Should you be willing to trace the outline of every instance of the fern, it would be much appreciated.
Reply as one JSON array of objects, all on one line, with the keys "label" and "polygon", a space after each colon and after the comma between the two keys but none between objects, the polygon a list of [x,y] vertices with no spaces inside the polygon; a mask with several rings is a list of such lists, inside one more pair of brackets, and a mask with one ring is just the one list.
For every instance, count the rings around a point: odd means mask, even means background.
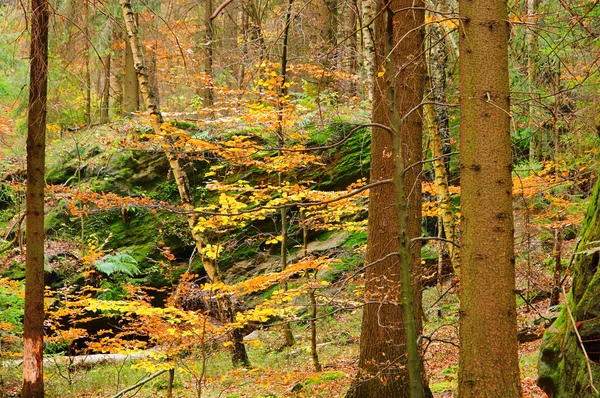
[{"label": "fern", "polygon": [[114,273],[119,272],[126,274],[133,277],[141,272],[138,266],[138,262],[130,255],[124,252],[120,252],[115,254],[108,254],[101,259],[96,261],[94,264],[97,270],[109,276]]}]

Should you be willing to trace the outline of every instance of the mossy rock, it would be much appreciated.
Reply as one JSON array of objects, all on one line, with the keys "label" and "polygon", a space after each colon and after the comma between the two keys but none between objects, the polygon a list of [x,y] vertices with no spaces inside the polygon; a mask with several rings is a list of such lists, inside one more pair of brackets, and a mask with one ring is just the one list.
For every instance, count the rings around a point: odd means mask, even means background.
[{"label": "mossy rock", "polygon": [[575,331],[576,327],[583,342],[583,346],[591,361],[589,365],[593,380],[600,380],[600,246],[600,212],[599,193],[600,185],[597,184],[584,221],[581,244],[575,249],[577,253],[573,263],[573,282],[571,291],[567,298],[567,304],[556,321],[546,332],[543,338],[538,366],[538,385],[551,397],[565,398],[594,397],[598,396],[592,389],[587,360]]},{"label": "mossy rock", "polygon": [[[325,170],[321,169],[312,171],[309,177],[315,180],[320,181],[318,185],[319,189],[334,190],[341,190],[346,188],[350,184],[361,178],[369,178],[370,168],[370,148],[371,138],[369,129],[366,128],[355,131],[349,139],[340,146],[328,151],[324,159],[328,165]],[[356,126],[352,124],[342,123],[335,123],[327,127],[331,132],[332,141],[338,141],[349,134]]]}]

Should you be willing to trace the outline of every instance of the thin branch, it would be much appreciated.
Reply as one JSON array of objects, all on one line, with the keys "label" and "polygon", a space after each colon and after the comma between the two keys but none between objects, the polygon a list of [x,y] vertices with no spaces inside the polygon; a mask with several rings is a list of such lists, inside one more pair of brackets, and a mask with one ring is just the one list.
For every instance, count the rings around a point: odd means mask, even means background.
[{"label": "thin branch", "polygon": [[415,243],[419,241],[439,241],[448,243],[453,245],[459,249],[460,245],[454,241],[452,240],[440,237],[422,236],[421,237],[417,237],[413,238],[410,240],[411,244]]},{"label": "thin branch", "polygon": [[211,21],[215,19],[221,12],[221,11],[231,3],[234,1],[232,0],[227,0],[222,3],[222,4],[218,6],[214,13],[211,15],[210,19]]},{"label": "thin branch", "polygon": [[[586,360],[586,364],[587,368],[590,386],[597,396],[599,392],[594,385],[593,375],[591,367],[591,361],[584,346],[583,341],[579,332],[577,328],[576,322],[572,314],[569,303],[568,299],[565,300],[565,307],[573,326],[574,331],[583,353]],[[566,297],[567,293],[563,285],[562,288],[563,293]]]},{"label": "thin branch", "polygon": [[163,369],[156,372],[135,384],[119,392],[111,398],[118,398],[122,396],[128,392],[138,388],[165,372],[167,371],[167,369]]}]

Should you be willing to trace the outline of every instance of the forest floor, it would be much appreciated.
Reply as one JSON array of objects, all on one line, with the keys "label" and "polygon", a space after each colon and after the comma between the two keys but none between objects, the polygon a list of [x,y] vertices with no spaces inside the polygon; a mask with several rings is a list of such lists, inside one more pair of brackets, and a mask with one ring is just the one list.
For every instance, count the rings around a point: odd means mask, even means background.
[{"label": "forest floor", "polygon": [[[282,349],[282,332],[276,327],[260,330],[252,334],[257,344],[247,344],[252,368],[232,368],[227,350],[217,349],[205,353],[207,357],[197,356],[178,361],[174,381],[174,397],[243,398],[288,397],[343,397],[357,370],[361,311],[357,310],[323,318],[319,323],[319,356],[324,370],[320,373],[314,372],[310,352],[309,330],[307,324],[296,324],[293,329],[297,340],[296,346]],[[424,334],[429,337],[425,345],[425,357],[430,386],[436,398],[457,397],[458,365],[458,303],[455,289],[450,287],[450,291],[428,311]],[[45,367],[46,397],[63,398],[111,397],[121,390],[136,383],[150,374],[147,370],[134,367],[139,360],[131,359],[85,367],[79,367],[69,372],[65,366],[53,364]],[[519,345],[521,372],[521,382],[525,398],[541,398],[547,396],[536,385],[538,355],[541,339]],[[165,373],[126,396],[147,397],[164,397],[166,392],[168,377]],[[518,308],[520,328],[538,319],[548,306],[548,299],[528,306],[524,304]],[[20,371],[20,366],[9,368],[0,378],[0,383],[7,397],[18,396]],[[435,287],[426,289],[424,296],[424,304],[440,295]],[[201,374],[204,381],[199,392],[197,381]],[[205,359],[206,367],[201,369]]]}]

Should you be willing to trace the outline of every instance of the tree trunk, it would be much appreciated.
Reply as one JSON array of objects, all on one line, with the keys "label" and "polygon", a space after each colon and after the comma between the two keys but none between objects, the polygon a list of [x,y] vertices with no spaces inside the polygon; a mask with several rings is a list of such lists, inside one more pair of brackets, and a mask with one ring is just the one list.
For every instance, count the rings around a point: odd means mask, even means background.
[{"label": "tree trunk", "polygon": [[512,157],[510,139],[510,113],[509,100],[507,3],[502,0],[473,0],[461,2],[459,12],[461,22],[460,39],[460,100],[461,114],[460,137],[461,166],[461,246],[460,315],[459,397],[463,398],[476,397],[521,397],[518,358],[516,309],[515,300],[515,277],[514,232],[512,202]]},{"label": "tree trunk", "polygon": [[[427,55],[427,70],[431,87],[431,100],[440,104],[445,104],[447,101],[447,68],[449,52],[447,48],[452,46],[448,42],[452,35],[439,23],[427,24],[427,36],[429,39]],[[442,143],[450,141],[450,120],[447,106],[441,105],[427,105],[434,107],[437,120],[435,124],[437,125]],[[443,12],[449,12],[449,8],[447,5],[447,0],[434,0],[432,3],[436,10]],[[441,144],[441,153],[446,154],[451,153],[451,146]],[[450,157],[444,159],[444,164],[446,168],[446,175],[449,171]]]},{"label": "tree trunk", "polygon": [[85,97],[86,95],[85,113],[84,117],[86,126],[90,127],[91,121],[91,94],[92,90],[91,83],[91,73],[90,62],[89,49],[90,47],[89,40],[91,40],[89,32],[89,3],[86,1],[84,4],[84,11],[83,15],[85,51],[84,50],[85,64]]},{"label": "tree trunk", "polygon": [[110,102],[109,104],[110,96],[110,91],[111,69],[111,55],[110,51],[107,51],[105,62],[105,66],[104,81],[101,104],[100,123],[108,123],[110,119],[109,116]]},{"label": "tree trunk", "polygon": [[[368,237],[366,264],[373,264],[367,268],[365,278],[365,304],[363,312],[359,362],[360,372],[347,393],[346,397],[392,397],[397,398],[410,397],[406,350],[406,338],[400,292],[402,286],[400,270],[400,261],[408,261],[392,254],[397,252],[400,244],[395,197],[396,193],[393,184],[386,184],[370,189]],[[424,13],[422,2],[410,0],[395,0],[388,6],[393,10],[409,10],[394,15],[394,63],[397,67],[392,70],[396,112],[400,119],[421,102],[423,94],[423,65],[422,58]],[[371,181],[393,178],[395,169],[392,135],[380,128],[373,128],[371,149]],[[422,160],[422,125],[420,112],[415,111],[401,124],[400,133],[403,143],[402,147],[403,169]],[[404,184],[407,188],[408,239],[421,235],[421,204],[420,167],[411,167],[404,175]],[[390,99],[386,90],[387,78],[378,78],[373,109],[373,122],[390,126]],[[420,265],[420,245],[414,245],[410,253],[414,292],[413,300],[416,317],[415,332],[420,334],[420,284],[418,276]],[[386,65],[386,16],[384,11],[376,20],[375,27],[378,70]],[[377,11],[382,11],[387,2],[378,0]],[[413,10],[409,7],[421,8]]]},{"label": "tree trunk", "polygon": [[122,102],[123,112],[124,115],[130,115],[136,112],[140,109],[139,98],[139,87],[130,41],[126,39],[125,54],[125,66],[123,86],[123,98]]},{"label": "tree trunk", "polygon": [[[285,145],[285,137],[283,129],[283,115],[285,111],[285,104],[282,104],[288,91],[285,85],[287,78],[288,48],[289,32],[290,32],[293,0],[288,0],[284,22],[285,24],[283,33],[282,44],[281,69],[280,74],[282,78],[280,93],[280,97],[278,103],[278,118],[276,128],[276,133],[278,138],[279,146],[283,148]],[[285,270],[287,266],[288,222],[287,217],[287,208],[283,207],[280,211],[281,223],[281,271]],[[290,347],[295,344],[295,339],[292,332],[290,323],[285,321],[284,329],[285,346]],[[279,171],[278,176],[279,188],[283,187],[283,173]],[[282,281],[282,289],[287,292],[287,281]],[[280,150],[280,156],[283,154]]]},{"label": "tree trunk", "polygon": [[538,37],[534,29],[537,24],[537,12],[538,0],[527,0],[527,25],[526,30],[527,54],[527,69],[529,88],[531,94],[531,98],[529,104],[529,129],[530,139],[529,158],[530,162],[539,161],[542,156],[542,143],[543,135],[541,129],[538,129],[536,118],[536,108],[537,104],[540,100],[540,95],[535,93],[538,91],[538,78],[536,58],[539,54]]},{"label": "tree trunk", "polygon": [[373,103],[374,97],[375,55],[374,32],[374,24],[373,20],[376,14],[376,4],[375,0],[361,0],[361,7],[362,15],[360,19],[363,45],[362,52],[362,61],[365,75],[366,93],[368,101]]},{"label": "tree trunk", "polygon": [[213,107],[214,103],[213,74],[213,53],[214,39],[213,24],[210,18],[213,12],[213,4],[212,0],[205,0],[204,21],[205,26],[204,61],[204,72],[208,80],[203,95],[204,101],[203,103],[204,107]]},{"label": "tree trunk", "polygon": [[[147,69],[145,65],[141,42],[138,33],[137,26],[130,0],[120,0],[121,6],[133,57],[141,94],[152,120],[152,126],[156,134],[161,134],[162,115],[149,81]],[[178,189],[182,203],[182,207],[189,212],[187,220],[198,251],[201,252],[204,242],[204,238],[200,231],[195,228],[197,221],[188,177],[179,162],[177,155],[169,151],[165,151],[165,155],[168,161]],[[243,336],[239,329],[235,329],[231,332],[232,338],[232,360],[235,365],[241,365],[245,366],[250,363],[242,340]],[[219,302],[224,319],[230,322],[235,321],[235,312],[230,297],[224,297]],[[220,275],[217,266],[210,261],[204,261],[204,267],[208,277],[213,284],[221,281]]]},{"label": "tree trunk", "polygon": [[30,60],[30,86],[28,115],[27,162],[26,219],[26,277],[24,323],[23,372],[22,396],[28,398],[40,398],[44,397],[43,372],[43,341],[44,307],[44,201],[45,175],[45,141],[48,67],[48,35],[49,13],[47,0],[32,0]]},{"label": "tree trunk", "polygon": [[561,257],[562,251],[562,229],[558,226],[554,231],[554,247],[553,254],[554,260],[553,279],[553,283],[551,293],[550,302],[550,306],[555,306],[559,304],[560,294],[562,283],[562,261]]},{"label": "tree trunk", "polygon": [[[437,190],[436,194],[439,205],[442,212],[441,217],[444,236],[447,240],[457,242],[458,238],[454,217],[453,207],[449,190],[447,170],[445,166],[445,159],[440,157],[443,156],[441,129],[438,127],[436,114],[433,105],[429,104],[424,105],[424,112],[426,128],[429,133],[430,145],[433,160],[434,180]],[[448,243],[447,248],[454,271],[455,275],[458,276],[459,264],[459,252],[455,245]]]},{"label": "tree trunk", "polygon": [[[572,287],[559,317],[545,333],[540,351],[538,367],[538,385],[551,397],[598,397],[598,392],[591,386],[600,379],[600,297],[598,293],[600,289],[600,251],[598,245],[600,238],[600,183],[597,182],[583,224],[580,243],[575,247],[572,268]],[[579,340],[580,336],[583,344]]]}]

